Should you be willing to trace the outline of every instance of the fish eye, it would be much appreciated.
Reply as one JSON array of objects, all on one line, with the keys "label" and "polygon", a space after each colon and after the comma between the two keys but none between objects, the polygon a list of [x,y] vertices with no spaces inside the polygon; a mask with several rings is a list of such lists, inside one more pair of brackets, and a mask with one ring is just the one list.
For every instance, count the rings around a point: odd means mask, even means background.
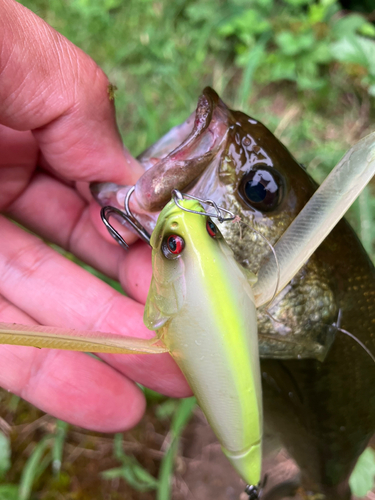
[{"label": "fish eye", "polygon": [[167,259],[173,259],[178,257],[184,249],[185,245],[185,241],[181,236],[177,235],[171,235],[163,240],[162,247],[162,251],[164,255]]},{"label": "fish eye", "polygon": [[213,238],[217,238],[217,237],[221,236],[221,234],[217,227],[212,221],[213,220],[208,219],[206,225],[207,231],[209,235]]},{"label": "fish eye", "polygon": [[281,201],[283,193],[283,182],[281,177],[276,170],[263,166],[252,170],[243,176],[239,186],[239,193],[243,200],[250,206],[262,212],[268,212],[273,210],[278,206]]}]

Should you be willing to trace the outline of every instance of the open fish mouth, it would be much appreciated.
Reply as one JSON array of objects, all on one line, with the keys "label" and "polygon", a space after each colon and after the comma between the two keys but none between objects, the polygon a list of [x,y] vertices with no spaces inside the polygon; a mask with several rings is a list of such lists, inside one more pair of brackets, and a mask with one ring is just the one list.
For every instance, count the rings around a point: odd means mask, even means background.
[{"label": "open fish mouth", "polygon": [[172,190],[188,191],[197,181],[212,162],[219,157],[222,150],[225,146],[228,129],[229,110],[212,89],[206,88],[200,96],[194,117],[190,117],[181,125],[176,127],[139,157],[140,161],[146,168],[150,167],[135,185],[135,197],[142,209],[153,212],[161,210],[170,199]]},{"label": "open fish mouth", "polygon": [[[220,165],[225,159],[225,152],[231,145],[227,143],[235,141],[240,142],[242,134],[234,130],[243,116],[249,119],[242,113],[231,111],[212,88],[206,87],[200,95],[195,113],[191,114],[185,122],[173,128],[158,141],[141,154],[137,159],[145,167],[145,172],[137,182],[131,200],[131,209],[148,231],[152,232],[156,222],[158,214],[171,198],[171,193],[174,188],[206,199],[210,197],[218,201],[222,200],[227,190],[226,182],[222,185],[218,177]],[[123,210],[126,195],[130,188],[112,183],[92,183],[91,188],[93,196],[101,206],[110,205]],[[222,171],[222,177],[225,178],[226,173]]]}]

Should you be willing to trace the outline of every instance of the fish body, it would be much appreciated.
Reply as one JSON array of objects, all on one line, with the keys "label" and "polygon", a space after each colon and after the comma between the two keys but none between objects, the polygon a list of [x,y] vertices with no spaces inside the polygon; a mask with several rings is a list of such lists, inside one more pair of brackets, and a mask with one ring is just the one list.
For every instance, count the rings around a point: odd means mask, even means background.
[{"label": "fish body", "polygon": [[[300,466],[303,486],[308,492],[324,494],[327,499],[350,499],[348,479],[358,457],[375,431],[375,370],[371,358],[348,337],[336,332],[336,325],[350,332],[375,353],[375,272],[374,267],[353,230],[346,221],[342,219],[293,279],[268,307],[271,318],[262,307],[258,311],[259,354],[263,358],[261,363],[265,423]],[[317,185],[298,162],[264,125],[241,112],[229,110],[212,89],[205,89],[199,101],[195,120],[190,117],[185,123],[174,129],[139,157],[147,169],[137,184],[131,207],[134,213],[150,231],[155,227],[158,211],[170,198],[170,181],[179,182],[174,187],[195,196],[213,200],[219,205],[235,213],[275,244],[317,189]],[[243,268],[256,274],[269,254],[268,245],[248,227],[235,224],[227,224],[222,226],[222,234],[234,253],[235,259]],[[109,200],[120,205],[127,188],[98,185],[95,196],[103,204]],[[200,158],[204,168],[199,168]]]},{"label": "fish body", "polygon": [[[256,314],[253,294],[248,279],[234,259],[232,252],[216,227],[207,217],[182,211],[172,200],[162,211],[151,238],[153,277],[145,309],[144,320],[147,327],[154,330],[167,347],[186,377],[207,419],[214,431],[226,456],[247,484],[256,485],[260,482],[261,466],[262,404]],[[179,254],[173,254],[166,247],[171,238],[182,238],[184,247]],[[185,208],[202,211],[201,205],[192,200],[180,201]]]}]

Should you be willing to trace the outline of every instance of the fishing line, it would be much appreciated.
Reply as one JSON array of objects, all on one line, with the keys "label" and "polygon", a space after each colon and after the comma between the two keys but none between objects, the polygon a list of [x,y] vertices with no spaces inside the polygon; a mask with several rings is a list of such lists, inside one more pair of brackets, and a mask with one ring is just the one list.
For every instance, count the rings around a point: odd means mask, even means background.
[{"label": "fishing line", "polygon": [[342,309],[340,308],[338,312],[338,316],[336,324],[333,325],[336,329],[347,335],[358,343],[367,353],[373,361],[375,364],[375,357],[369,349],[354,335],[344,329],[343,330],[340,326],[342,315]]},{"label": "fishing line", "polygon": [[345,330],[339,327],[335,326],[334,327],[335,329],[347,335],[358,343],[365,351],[370,357],[375,364],[375,357],[372,353],[356,336]]},{"label": "fishing line", "polygon": [[240,219],[238,215],[231,221],[234,223],[239,223],[240,237],[242,240],[242,230],[240,224],[242,224],[246,226],[264,240],[270,248],[275,260],[277,269],[277,275],[274,292],[271,298],[267,303],[262,306],[266,308],[270,306],[274,300],[276,296],[279,285],[280,279],[280,267],[277,255],[274,247],[267,237],[257,230],[252,226],[250,224],[246,223]]},{"label": "fishing line", "polygon": [[[353,334],[342,328],[338,326],[341,320],[341,309],[339,309],[338,318],[337,323],[330,325],[324,323],[318,322],[313,322],[314,325],[320,326],[324,326],[329,328],[333,328],[337,331],[339,331],[345,334],[358,343],[369,356],[375,364],[375,355],[369,350],[365,344],[361,341]],[[275,318],[267,310],[266,312],[267,316],[273,321],[282,325],[289,328],[286,323]]]}]

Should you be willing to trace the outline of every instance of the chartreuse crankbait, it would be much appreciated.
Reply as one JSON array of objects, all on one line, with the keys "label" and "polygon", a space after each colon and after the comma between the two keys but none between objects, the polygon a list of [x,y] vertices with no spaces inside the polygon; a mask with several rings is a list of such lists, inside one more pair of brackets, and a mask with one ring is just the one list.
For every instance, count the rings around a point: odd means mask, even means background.
[{"label": "chartreuse crankbait", "polygon": [[204,212],[198,201],[181,199],[179,205],[189,211],[182,211],[172,199],[161,212],[151,237],[153,274],[144,314],[144,322],[149,329],[157,330],[157,335],[164,343],[186,377],[208,421],[212,427],[226,455],[234,467],[246,482],[255,486],[259,483],[261,474],[262,405],[256,310],[249,278],[235,261],[233,253],[210,218],[190,212]]},{"label": "chartreuse crankbait", "polygon": [[[97,332],[81,332],[39,326],[30,327],[19,325],[0,324],[0,343],[30,345],[41,347],[100,352],[159,353],[169,351],[183,372],[218,439],[226,456],[248,485],[246,490],[252,500],[258,498],[258,486],[261,478],[262,442],[262,404],[256,310],[250,283],[255,282],[255,276],[244,271],[235,261],[233,254],[216,226],[197,200],[184,200],[179,192],[179,197],[170,201],[160,213],[156,227],[151,236],[153,274],[144,314],[144,322],[149,329],[156,330],[157,339],[147,340],[120,337],[116,335]],[[224,218],[219,214],[228,212],[215,206],[219,220],[230,220],[235,217]],[[120,241],[113,227],[110,233]]]}]

